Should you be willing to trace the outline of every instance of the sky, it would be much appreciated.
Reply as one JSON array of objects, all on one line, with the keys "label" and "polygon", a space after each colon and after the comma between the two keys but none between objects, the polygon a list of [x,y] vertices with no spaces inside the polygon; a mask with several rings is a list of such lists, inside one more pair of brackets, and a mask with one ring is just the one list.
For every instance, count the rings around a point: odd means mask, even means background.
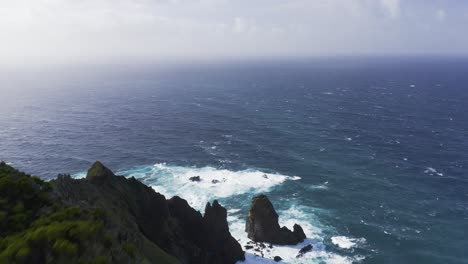
[{"label": "sky", "polygon": [[163,58],[213,58],[334,56],[347,55],[399,55],[468,54],[468,1],[464,0],[0,0],[0,63],[13,64],[68,62],[135,59],[156,60]]}]

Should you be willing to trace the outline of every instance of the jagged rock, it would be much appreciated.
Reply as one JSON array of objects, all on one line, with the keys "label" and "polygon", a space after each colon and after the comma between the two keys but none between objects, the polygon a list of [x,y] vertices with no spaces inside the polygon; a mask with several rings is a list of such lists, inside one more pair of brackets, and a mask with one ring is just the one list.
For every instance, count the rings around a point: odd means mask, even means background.
[{"label": "jagged rock", "polygon": [[250,210],[247,218],[245,231],[248,233],[248,238],[257,242],[266,242],[283,245],[290,245],[302,242],[306,237],[302,229],[298,224],[294,225],[293,232],[286,227],[280,227],[278,221],[278,215],[266,195],[260,195],[253,198]]},{"label": "jagged rock", "polygon": [[95,161],[87,172],[86,179],[91,181],[98,182],[102,182],[108,179],[113,176],[115,176],[113,172],[102,164],[100,161]]},{"label": "jagged rock", "polygon": [[203,224],[203,219],[201,213],[197,211],[190,206],[187,201],[177,196],[175,196],[168,200],[169,211],[172,217],[177,219],[178,223],[185,235],[188,239],[195,242],[199,244],[203,244],[202,239],[204,236],[202,228]]},{"label": "jagged rock", "polygon": [[118,243],[130,243],[136,247],[135,258],[131,261],[125,263],[146,263],[166,263],[159,261],[161,254],[170,254],[182,263],[214,264],[219,263],[233,263],[244,258],[244,253],[241,246],[230,234],[227,222],[227,211],[215,200],[212,205],[207,204],[204,216],[190,206],[187,201],[177,196],[168,200],[163,196],[134,178],[127,178],[120,176],[116,176],[100,162],[95,162],[89,171],[86,179],[73,179],[69,177],[61,177],[52,181],[55,199],[61,201],[68,206],[78,206],[84,208],[100,208],[104,210],[107,216],[106,227]]},{"label": "jagged rock", "polygon": [[300,242],[304,241],[304,240],[306,237],[304,232],[301,226],[297,224],[294,224],[293,228],[293,232]]},{"label": "jagged rock", "polygon": [[251,249],[254,247],[250,245],[245,245],[244,248],[247,249]]},{"label": "jagged rock", "polygon": [[201,180],[200,176],[192,176],[194,177],[190,177],[189,180],[193,182],[200,182]]},{"label": "jagged rock", "polygon": [[299,258],[303,256],[304,254],[313,249],[313,246],[310,244],[306,246],[299,250],[301,251],[298,252],[298,256],[297,254],[296,258]]},{"label": "jagged rock", "polygon": [[208,202],[205,208],[205,213],[203,217],[205,234],[210,234],[206,236],[206,242],[207,250],[209,253],[209,263],[233,263],[239,260],[245,260],[244,252],[238,242],[230,235],[227,219],[227,210],[219,204],[217,200],[214,200],[212,204]]},{"label": "jagged rock", "polygon": [[279,256],[275,256],[274,259],[275,262],[279,262],[283,259]]}]

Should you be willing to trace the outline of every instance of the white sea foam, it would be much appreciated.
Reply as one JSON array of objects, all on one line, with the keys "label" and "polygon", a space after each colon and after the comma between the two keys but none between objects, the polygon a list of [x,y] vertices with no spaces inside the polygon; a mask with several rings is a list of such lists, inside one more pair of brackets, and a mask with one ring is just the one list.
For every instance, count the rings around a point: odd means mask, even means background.
[{"label": "white sea foam", "polygon": [[[123,171],[118,173],[128,176],[132,176],[138,178],[151,187],[169,198],[175,195],[181,196],[188,201],[190,205],[199,210],[202,210],[208,201],[220,198],[224,198],[251,192],[267,192],[273,187],[282,183],[288,180],[299,180],[301,177],[293,176],[289,176],[272,173],[266,173],[259,170],[251,170],[233,171],[225,169],[218,169],[211,167],[201,167],[203,168],[191,167],[171,166],[161,163],[153,166],[137,168],[132,170]],[[201,182],[192,182],[189,177],[200,176]]]},{"label": "white sea foam", "polygon": [[227,212],[233,214],[238,212],[242,209],[231,209],[227,210]]},{"label": "white sea foam", "polygon": [[363,238],[351,238],[344,236],[335,236],[331,238],[333,244],[334,244],[341,248],[346,249],[350,249],[357,246],[358,244],[362,244],[366,242],[367,241]]},{"label": "white sea foam", "polygon": [[[353,263],[362,259],[362,256],[348,257],[327,251],[322,240],[322,230],[317,226],[321,225],[311,215],[307,210],[307,207],[293,205],[289,209],[278,211],[281,226],[286,226],[291,229],[295,223],[300,224],[308,238],[303,242],[296,245],[286,246],[273,245],[273,248],[267,248],[263,250],[263,258],[254,254],[261,255],[253,249],[246,249],[246,262],[238,262],[238,264],[245,263],[274,263],[273,258],[278,255],[283,259],[283,263],[334,263],[338,264]],[[237,217],[229,217],[230,230],[233,236],[237,238],[243,247],[249,241],[244,230],[245,226],[245,219],[241,214]],[[300,258],[296,258],[300,249],[309,244],[313,244],[313,249],[305,254]]]},{"label": "white sea foam", "polygon": [[435,174],[439,176],[444,176],[444,174],[440,172],[439,172],[435,169],[431,167],[427,167],[425,171],[424,172],[424,173],[432,175]]},{"label": "white sea foam", "polygon": [[84,178],[85,178],[87,173],[85,172],[78,172],[80,173],[73,174],[72,177],[77,179]]}]

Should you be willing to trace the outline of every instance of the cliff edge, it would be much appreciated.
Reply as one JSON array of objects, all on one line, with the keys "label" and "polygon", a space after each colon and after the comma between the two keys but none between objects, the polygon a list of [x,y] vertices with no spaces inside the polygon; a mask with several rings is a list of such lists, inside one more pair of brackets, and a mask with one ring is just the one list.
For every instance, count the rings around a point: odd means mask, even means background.
[{"label": "cliff edge", "polygon": [[202,263],[233,263],[244,258],[244,253],[240,245],[230,234],[226,218],[226,209],[216,201],[207,204],[204,216],[188,205],[187,201],[177,196],[168,200],[162,195],[135,179],[117,176],[100,162],[96,162],[91,166],[85,179],[74,179],[67,175],[60,175],[57,179],[47,182],[20,172],[1,161],[0,166],[0,263]]}]

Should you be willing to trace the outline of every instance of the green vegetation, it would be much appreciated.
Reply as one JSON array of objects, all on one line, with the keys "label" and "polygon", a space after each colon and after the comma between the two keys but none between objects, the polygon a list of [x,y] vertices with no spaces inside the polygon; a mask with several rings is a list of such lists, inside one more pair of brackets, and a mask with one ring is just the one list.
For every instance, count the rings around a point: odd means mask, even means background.
[{"label": "green vegetation", "polygon": [[94,178],[95,179],[110,177],[114,176],[113,175],[112,171],[111,171],[102,164],[101,162],[97,161],[96,161],[88,171],[87,174],[87,178],[90,179]]},{"label": "green vegetation", "polygon": [[[128,227],[125,216],[129,216],[127,211],[116,211],[109,208],[112,203],[112,196],[102,195],[98,208],[94,208],[85,198],[96,191],[90,181],[114,176],[112,172],[100,163],[96,163],[90,170],[90,175],[94,177],[86,180],[75,180],[64,177],[50,183],[18,171],[5,163],[0,162],[0,264],[16,263],[20,264],[39,263],[43,264],[56,263],[102,264],[113,263],[179,263],[176,259],[165,252],[155,244],[145,239],[143,235]],[[65,198],[69,187],[72,199]],[[130,234],[132,243],[128,243],[126,234]],[[77,199],[73,194],[79,194]],[[89,187],[80,188],[84,185]]]},{"label": "green vegetation", "polygon": [[[0,263],[46,263],[71,262],[84,262],[79,259],[86,259],[85,252],[91,244],[101,243],[108,246],[112,244],[112,239],[104,234],[105,214],[101,209],[92,210],[77,208],[64,207],[57,203],[53,203],[49,197],[51,188],[49,184],[39,179],[17,171],[4,163],[0,163]],[[96,263],[107,263],[107,257],[101,256],[92,261]]]},{"label": "green vegetation", "polygon": [[90,263],[93,264],[105,264],[109,263],[108,260],[109,259],[105,256],[98,256],[95,260]]},{"label": "green vegetation", "polygon": [[40,209],[49,204],[48,192],[50,191],[50,185],[36,177],[30,177],[30,176],[20,172],[2,162],[0,165],[0,236],[2,236],[22,230],[28,227],[32,221],[36,218]]},{"label": "green vegetation", "polygon": [[122,246],[123,251],[129,255],[129,256],[134,257],[135,255],[136,250],[135,246],[131,245],[133,244],[128,243],[124,243]]}]

